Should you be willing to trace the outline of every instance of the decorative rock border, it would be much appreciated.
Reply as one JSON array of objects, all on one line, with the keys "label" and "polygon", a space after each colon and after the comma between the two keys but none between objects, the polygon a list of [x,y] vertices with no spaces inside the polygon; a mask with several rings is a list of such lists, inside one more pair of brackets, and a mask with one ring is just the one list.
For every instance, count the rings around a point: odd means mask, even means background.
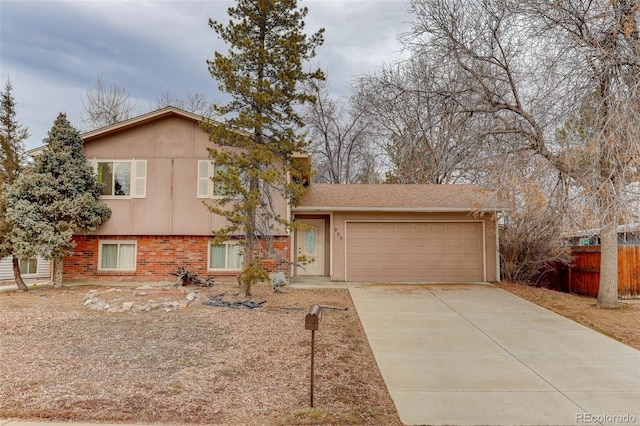
[{"label": "decorative rock border", "polygon": [[142,286],[135,289],[133,294],[137,296],[145,296],[151,294],[163,294],[167,295],[172,294],[185,294],[185,299],[177,301],[163,301],[161,302],[150,300],[143,304],[139,304],[133,301],[127,301],[116,304],[110,303],[98,296],[104,293],[108,293],[121,290],[113,288],[103,291],[95,290],[89,290],[82,304],[92,310],[103,311],[111,313],[115,313],[131,311],[140,312],[149,312],[155,310],[162,310],[166,312],[170,312],[186,308],[194,301],[198,300],[201,296],[196,292],[177,291],[172,289],[160,289],[149,286]]}]

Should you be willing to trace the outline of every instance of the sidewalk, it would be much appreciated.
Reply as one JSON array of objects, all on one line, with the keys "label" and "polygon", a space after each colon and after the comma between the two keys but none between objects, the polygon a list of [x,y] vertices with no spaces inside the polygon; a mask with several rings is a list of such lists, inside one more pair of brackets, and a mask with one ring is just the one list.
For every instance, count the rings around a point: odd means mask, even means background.
[{"label": "sidewalk", "polygon": [[[37,288],[41,288],[48,287],[51,285],[50,281],[25,280],[25,283],[30,290]],[[10,291],[19,289],[18,288],[14,281],[0,281],[0,292],[5,291]]]}]

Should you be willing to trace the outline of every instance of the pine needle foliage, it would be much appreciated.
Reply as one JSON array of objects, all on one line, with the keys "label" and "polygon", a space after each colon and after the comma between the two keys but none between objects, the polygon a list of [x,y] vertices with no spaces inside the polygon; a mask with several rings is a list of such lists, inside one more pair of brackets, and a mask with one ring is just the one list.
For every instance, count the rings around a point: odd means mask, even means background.
[{"label": "pine needle foliage", "polygon": [[6,183],[10,184],[16,179],[24,165],[25,160],[24,141],[29,136],[27,128],[19,124],[16,118],[15,101],[12,94],[13,87],[11,81],[7,80],[4,90],[0,95],[0,183]]},{"label": "pine needle foliage", "polygon": [[5,201],[8,221],[13,224],[9,236],[13,242],[16,255],[22,258],[30,258],[39,255],[47,259],[53,260],[54,276],[54,285],[59,288],[62,284],[63,264],[64,257],[72,254],[75,244],[72,238],[74,234],[81,232],[91,232],[110,217],[111,212],[108,206],[99,200],[101,188],[91,167],[87,164],[83,149],[83,142],[78,132],[68,121],[65,114],[60,113],[44,141],[45,146],[42,152],[35,157],[33,164],[27,167],[12,185],[5,186]]},{"label": "pine needle foliage", "polygon": [[[0,95],[0,190],[4,184],[11,185],[21,173],[25,163],[25,153],[24,142],[29,136],[27,128],[19,124],[16,117],[16,105],[12,93],[13,87],[10,80],[6,80],[4,90]],[[7,221],[5,217],[6,213],[3,201],[3,191],[0,191],[0,257],[12,255],[14,251],[11,240],[8,236],[11,228],[11,223]],[[14,256],[13,261],[14,278],[18,288],[24,291],[29,290],[21,277],[18,258]]]},{"label": "pine needle foliage", "polygon": [[207,61],[210,73],[218,81],[220,90],[230,95],[231,101],[214,105],[214,112],[222,118],[221,122],[205,121],[203,127],[209,134],[209,139],[219,147],[210,149],[210,156],[216,166],[213,183],[220,200],[210,206],[211,211],[226,218],[228,226],[213,231],[215,244],[223,243],[232,236],[243,235],[243,272],[240,278],[242,295],[250,296],[252,283],[267,277],[260,258],[254,252],[264,245],[272,256],[271,238],[275,229],[290,229],[295,226],[277,211],[275,201],[283,196],[290,205],[297,205],[307,189],[303,176],[309,176],[308,164],[293,160],[294,154],[306,152],[308,142],[296,132],[304,125],[296,107],[316,99],[302,88],[303,82],[325,79],[321,69],[307,72],[302,64],[315,56],[315,49],[323,43],[323,28],[309,36],[304,31],[304,19],[308,12],[308,8],[298,8],[297,0],[238,0],[236,6],[227,9],[231,20],[225,24],[210,20],[209,25],[230,48],[226,55],[216,51],[213,60]]}]

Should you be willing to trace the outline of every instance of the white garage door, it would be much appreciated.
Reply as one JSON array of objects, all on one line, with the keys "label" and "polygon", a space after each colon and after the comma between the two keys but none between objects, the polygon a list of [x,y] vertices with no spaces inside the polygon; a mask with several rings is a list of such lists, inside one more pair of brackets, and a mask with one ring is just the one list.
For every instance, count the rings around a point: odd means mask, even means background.
[{"label": "white garage door", "polygon": [[348,222],[346,236],[346,275],[348,281],[433,282],[472,281],[482,281],[484,277],[483,235],[481,222]]}]

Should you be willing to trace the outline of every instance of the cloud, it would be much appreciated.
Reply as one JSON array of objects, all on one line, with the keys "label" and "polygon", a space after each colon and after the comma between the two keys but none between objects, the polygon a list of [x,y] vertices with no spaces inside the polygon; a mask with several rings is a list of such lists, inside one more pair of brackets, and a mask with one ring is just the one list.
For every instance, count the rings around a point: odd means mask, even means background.
[{"label": "cloud", "polygon": [[[145,111],[162,92],[169,91],[174,96],[183,97],[190,93],[203,93],[212,100],[222,97],[207,69],[206,60],[212,58],[216,50],[226,52],[227,48],[208,25],[209,18],[223,22],[228,21],[227,8],[236,3],[232,1],[3,1],[0,26],[2,78],[12,77],[19,121],[30,128],[32,136],[27,142],[29,149],[39,145],[59,111],[67,111],[70,120],[76,125],[79,120],[81,99],[98,74],[102,74],[105,83],[115,83],[129,90],[141,109]],[[386,0],[307,0],[298,3],[309,8],[305,28],[311,33],[325,27],[325,43],[317,51],[317,58],[309,65],[327,70],[335,96],[347,96],[349,83],[357,76],[375,71],[377,67],[400,56],[397,35],[408,30],[407,18],[402,1]]]}]

